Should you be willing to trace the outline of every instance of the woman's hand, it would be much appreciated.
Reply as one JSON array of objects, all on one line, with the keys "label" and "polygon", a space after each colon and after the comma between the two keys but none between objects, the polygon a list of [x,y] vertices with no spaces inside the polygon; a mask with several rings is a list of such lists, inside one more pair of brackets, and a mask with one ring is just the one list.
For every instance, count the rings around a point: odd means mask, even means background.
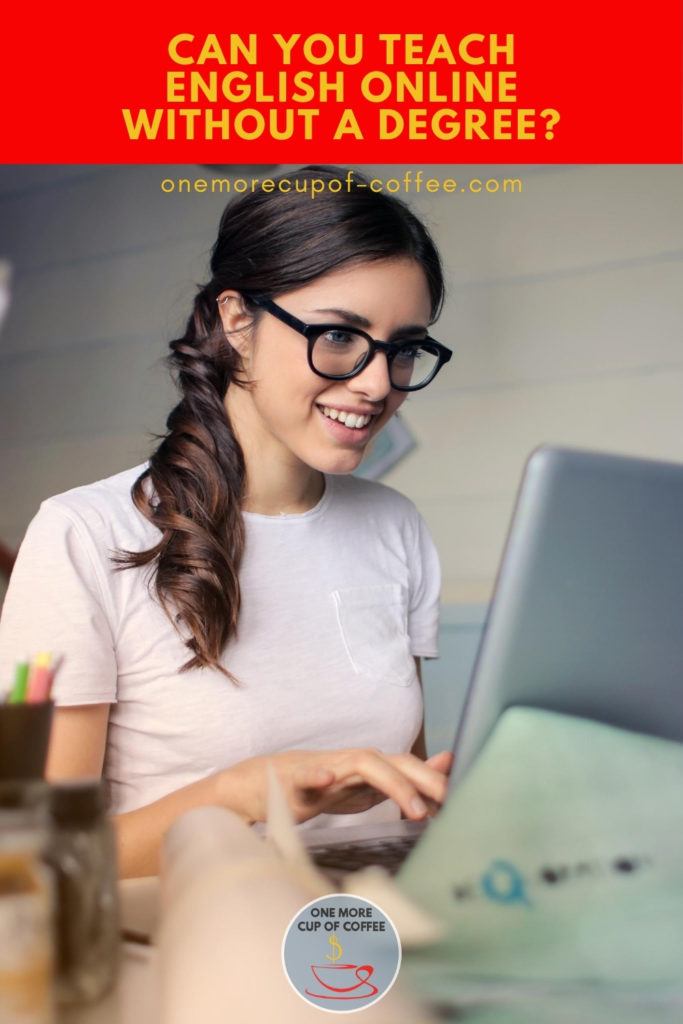
[{"label": "woman's hand", "polygon": [[357,813],[389,798],[395,800],[406,818],[420,820],[437,810],[445,796],[448,776],[453,760],[452,753],[444,751],[424,761],[411,754],[386,755],[374,748],[321,751],[292,751],[248,759],[225,771],[226,782],[236,787],[238,807],[233,793],[228,802],[250,822],[265,821],[267,808],[267,763],[272,763],[297,822],[302,822],[321,813]]}]

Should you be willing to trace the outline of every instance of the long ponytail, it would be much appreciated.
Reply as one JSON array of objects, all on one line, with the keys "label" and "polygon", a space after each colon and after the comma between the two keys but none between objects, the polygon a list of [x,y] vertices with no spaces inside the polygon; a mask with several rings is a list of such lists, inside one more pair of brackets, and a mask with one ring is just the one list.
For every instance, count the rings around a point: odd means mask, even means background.
[{"label": "long ponytail", "polygon": [[139,567],[156,561],[154,588],[162,606],[172,620],[191,634],[185,642],[192,656],[181,668],[214,667],[233,678],[220,662],[221,654],[230,637],[235,634],[240,606],[239,570],[244,544],[244,528],[241,509],[246,470],[242,451],[233,432],[223,400],[236,368],[237,355],[222,331],[211,287],[199,290],[184,336],[171,342],[169,363],[183,397],[167,417],[167,434],[149,460],[149,466],[136,481],[131,492],[135,505],[163,534],[155,547],[141,552],[120,552],[115,559],[121,567]]}]

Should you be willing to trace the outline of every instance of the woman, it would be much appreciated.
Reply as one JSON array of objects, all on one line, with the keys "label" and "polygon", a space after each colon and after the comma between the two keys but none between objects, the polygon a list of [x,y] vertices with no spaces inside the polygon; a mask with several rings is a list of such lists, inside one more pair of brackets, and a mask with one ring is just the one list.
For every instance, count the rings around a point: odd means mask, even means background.
[{"label": "woman", "polygon": [[335,190],[335,169],[307,168],[296,173],[299,182],[323,179],[329,188],[314,199],[295,190],[249,193],[227,205],[211,258],[212,279],[199,291],[183,337],[171,343],[171,358],[183,398],[169,416],[167,434],[147,464],[45,501],[27,532],[7,594],[0,633],[0,669],[6,678],[23,650],[49,649],[65,657],[54,692],[57,706],[47,770],[52,780],[103,773],[108,781],[122,876],[154,873],[163,832],[182,811],[209,802],[231,807],[251,823],[265,818],[266,762],[273,762],[298,820],[363,812],[420,819],[442,801],[451,759],[445,752],[425,762],[418,658],[437,654],[439,568],[435,548],[413,503],[386,486],[350,477],[371,441],[410,393],[429,382],[451,354],[426,334],[442,305],[443,283],[439,257],[425,228],[399,200],[372,193],[358,175],[351,191]]}]

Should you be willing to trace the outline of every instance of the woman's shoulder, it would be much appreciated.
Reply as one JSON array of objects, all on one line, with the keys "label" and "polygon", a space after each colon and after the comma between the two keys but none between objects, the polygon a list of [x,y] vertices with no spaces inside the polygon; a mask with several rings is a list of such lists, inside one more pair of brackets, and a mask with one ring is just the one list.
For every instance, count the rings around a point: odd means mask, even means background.
[{"label": "woman's shoulder", "polygon": [[95,538],[107,543],[120,543],[122,538],[148,536],[157,530],[137,509],[132,499],[131,490],[134,483],[147,467],[144,463],[91,483],[79,485],[43,500],[36,518],[48,519],[57,523],[72,524],[78,531],[85,531]]}]

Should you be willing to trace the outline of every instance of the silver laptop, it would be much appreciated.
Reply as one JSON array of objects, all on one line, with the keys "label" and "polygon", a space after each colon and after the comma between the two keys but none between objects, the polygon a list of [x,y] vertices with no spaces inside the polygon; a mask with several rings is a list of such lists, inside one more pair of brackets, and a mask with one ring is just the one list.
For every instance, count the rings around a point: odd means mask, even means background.
[{"label": "silver laptop", "polygon": [[[573,714],[670,739],[683,740],[683,465],[547,446],[533,452],[526,465],[455,741],[455,765],[449,782],[449,793],[467,772],[504,708],[518,704]],[[375,862],[395,871],[429,822],[400,822],[301,831],[314,859],[324,868],[346,871]]]}]

